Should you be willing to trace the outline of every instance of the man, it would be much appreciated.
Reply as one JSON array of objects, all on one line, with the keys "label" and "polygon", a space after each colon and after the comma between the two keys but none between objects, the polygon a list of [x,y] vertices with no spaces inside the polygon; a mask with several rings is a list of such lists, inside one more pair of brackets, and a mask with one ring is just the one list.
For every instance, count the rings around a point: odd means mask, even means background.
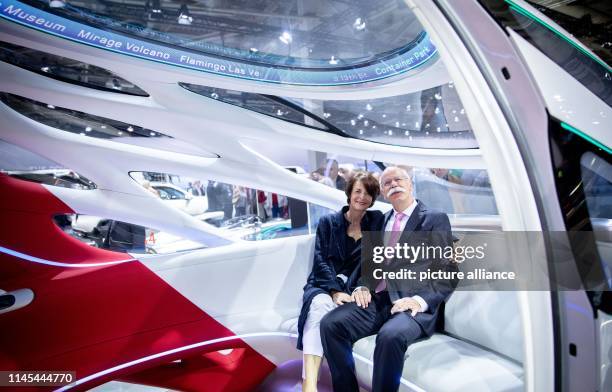
[{"label": "man", "polygon": [[209,180],[206,191],[208,199],[208,211],[224,211],[224,220],[231,219],[233,210],[232,197],[233,193],[231,185],[216,181]]},{"label": "man", "polygon": [[346,186],[347,181],[343,177],[339,175],[339,165],[337,160],[333,159],[328,159],[326,163],[325,171],[325,175],[331,179],[333,186],[340,190],[344,191]]},{"label": "man", "polygon": [[207,211],[217,211],[222,210],[222,208],[219,204],[217,195],[216,182],[216,181],[209,180],[206,189],[206,193],[208,201],[208,207]]},{"label": "man", "polygon": [[[329,313],[321,322],[321,336],[324,349],[332,375],[334,391],[358,391],[352,348],[353,343],[366,336],[377,334],[374,356],[374,366],[372,388],[373,392],[389,392],[398,390],[404,363],[404,356],[408,346],[417,339],[430,336],[434,331],[441,304],[446,300],[452,291],[452,283],[447,281],[427,282],[425,288],[413,289],[408,285],[399,285],[395,282],[382,280],[377,282],[375,288],[359,287],[353,291],[353,302],[340,307]],[[393,210],[386,214],[381,230],[388,232],[387,247],[405,241],[413,232],[434,232],[439,240],[435,245],[444,247],[453,245],[450,225],[447,215],[439,211],[431,210],[412,196],[412,184],[407,172],[400,167],[388,167],[380,177],[381,191],[393,206]]]},{"label": "man", "polygon": [[190,189],[193,196],[205,196],[206,194],[205,188],[203,186],[200,181],[201,180],[196,180],[191,184]]},{"label": "man", "polygon": [[260,190],[257,190],[257,214],[261,221],[265,222],[267,219],[268,215],[266,211],[265,204],[267,200],[267,197],[265,192]]},{"label": "man", "polygon": [[247,203],[247,191],[244,186],[234,185],[233,188],[232,204],[234,205],[235,215],[237,217],[246,215]]}]

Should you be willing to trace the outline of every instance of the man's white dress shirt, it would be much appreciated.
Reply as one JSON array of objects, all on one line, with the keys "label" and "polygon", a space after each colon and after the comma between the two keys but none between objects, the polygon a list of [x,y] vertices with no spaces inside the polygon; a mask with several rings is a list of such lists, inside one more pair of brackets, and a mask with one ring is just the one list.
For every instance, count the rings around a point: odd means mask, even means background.
[{"label": "man's white dress shirt", "polygon": [[[407,223],[415,209],[418,203],[415,198],[412,203],[402,212],[406,217],[401,221],[400,230],[403,232]],[[397,211],[393,210],[393,212],[390,218],[385,226],[385,232],[388,233],[392,231],[393,226],[396,217]],[[428,305],[423,298],[417,295],[410,297],[418,302],[421,307],[421,312],[426,312],[428,308]],[[394,303],[400,300],[398,298]]]},{"label": "man's white dress shirt", "polygon": [[[403,232],[407,223],[415,209],[418,203],[415,199],[402,213],[406,216],[401,220],[400,231]],[[394,222],[396,217],[397,211],[393,210],[392,214],[385,226],[385,232],[389,234],[392,230]],[[428,305],[423,298],[417,295],[410,297],[418,302],[421,308],[420,312],[426,312],[428,309]],[[361,288],[361,286],[354,289],[357,290]],[[396,303],[401,299],[399,299],[393,302]],[[385,240],[388,241],[388,239]]]}]

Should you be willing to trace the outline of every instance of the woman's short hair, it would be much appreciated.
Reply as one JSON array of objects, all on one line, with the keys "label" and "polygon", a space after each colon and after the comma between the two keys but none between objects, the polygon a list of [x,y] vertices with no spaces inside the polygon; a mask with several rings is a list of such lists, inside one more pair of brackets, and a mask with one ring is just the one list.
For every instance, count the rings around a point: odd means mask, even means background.
[{"label": "woman's short hair", "polygon": [[347,196],[347,204],[351,205],[350,204],[350,197],[352,193],[354,186],[357,181],[361,181],[368,195],[372,197],[372,202],[370,208],[374,203],[380,193],[380,188],[378,180],[371,173],[364,171],[355,171],[346,184],[345,193]]}]

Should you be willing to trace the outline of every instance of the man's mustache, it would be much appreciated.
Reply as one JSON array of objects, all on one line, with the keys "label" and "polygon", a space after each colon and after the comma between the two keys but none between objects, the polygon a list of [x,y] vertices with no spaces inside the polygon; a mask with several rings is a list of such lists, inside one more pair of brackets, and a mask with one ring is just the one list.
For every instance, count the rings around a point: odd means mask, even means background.
[{"label": "man's mustache", "polygon": [[399,192],[406,192],[408,191],[404,188],[400,186],[397,186],[392,188],[387,192],[386,197],[388,198],[392,195]]}]

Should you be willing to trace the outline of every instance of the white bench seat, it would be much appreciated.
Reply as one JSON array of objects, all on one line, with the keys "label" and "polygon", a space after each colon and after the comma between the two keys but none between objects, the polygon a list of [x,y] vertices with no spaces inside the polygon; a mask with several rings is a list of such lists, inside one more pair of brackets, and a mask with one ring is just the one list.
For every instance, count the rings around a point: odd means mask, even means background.
[{"label": "white bench seat", "polygon": [[[404,379],[428,392],[475,391],[523,391],[523,370],[521,365],[471,343],[443,334],[434,334],[431,338],[419,341],[409,346],[403,372]],[[355,342],[353,352],[372,361],[375,345],[375,336],[370,336]],[[357,363],[358,373],[371,375],[371,369],[365,370],[370,365]],[[407,391],[412,389],[403,385],[401,390]]]},{"label": "white bench seat", "polygon": [[[444,334],[435,334],[430,338],[419,341],[409,346],[404,367],[403,378],[409,382],[401,386],[400,391],[423,390],[429,392],[476,391],[493,391],[516,392],[524,390],[523,369],[519,363],[469,342]],[[368,361],[356,360],[357,373],[362,384],[371,385],[372,361],[375,345],[375,336],[369,336],[356,342],[353,349],[354,353]],[[282,331],[297,333],[297,319],[291,319],[282,323]],[[419,388],[412,388],[407,384],[414,384]]]}]

